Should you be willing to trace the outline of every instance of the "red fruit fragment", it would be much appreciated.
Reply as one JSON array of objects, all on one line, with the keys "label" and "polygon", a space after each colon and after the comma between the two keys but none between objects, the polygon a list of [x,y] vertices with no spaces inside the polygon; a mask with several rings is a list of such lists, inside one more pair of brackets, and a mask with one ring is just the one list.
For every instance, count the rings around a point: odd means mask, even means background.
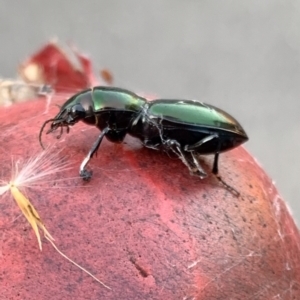
[{"label": "red fruit fragment", "polygon": [[81,53],[73,46],[63,49],[57,42],[49,42],[20,65],[19,70],[19,74],[24,81],[30,84],[44,84],[51,85],[56,91],[56,92],[82,89],[90,87],[96,84],[96,80],[92,70],[92,65],[90,59]]}]

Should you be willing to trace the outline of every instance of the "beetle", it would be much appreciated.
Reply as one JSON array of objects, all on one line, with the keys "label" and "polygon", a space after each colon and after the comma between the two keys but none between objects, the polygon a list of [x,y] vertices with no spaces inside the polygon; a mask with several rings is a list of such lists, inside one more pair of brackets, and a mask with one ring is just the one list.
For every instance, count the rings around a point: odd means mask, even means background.
[{"label": "beetle", "polygon": [[145,147],[154,149],[174,152],[188,168],[191,174],[204,178],[207,175],[201,166],[198,159],[198,155],[214,154],[212,173],[216,175],[220,181],[230,188],[218,175],[218,168],[219,154],[232,149],[247,141],[248,137],[244,130],[237,120],[219,108],[194,100],[157,99],[150,101],[130,91],[115,87],[97,86],[80,92],[70,97],[60,109],[59,113],[55,117],[44,122],[39,132],[39,140],[42,147],[42,134],[46,125],[51,122],[50,129],[45,133],[48,134],[60,128],[59,139],[65,126],[69,133],[69,127],[80,121],[95,126],[101,130],[100,134],[80,166],[79,175],[85,180],[89,180],[93,172],[86,169],[87,164],[97,151],[104,137],[115,143],[121,143],[127,134],[139,139]]}]

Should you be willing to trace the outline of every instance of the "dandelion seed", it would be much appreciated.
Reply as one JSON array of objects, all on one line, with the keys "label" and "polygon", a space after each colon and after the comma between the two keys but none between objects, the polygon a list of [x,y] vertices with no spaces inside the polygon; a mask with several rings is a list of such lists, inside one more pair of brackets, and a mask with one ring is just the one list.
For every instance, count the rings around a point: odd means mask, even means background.
[{"label": "dandelion seed", "polygon": [[12,164],[12,177],[10,181],[6,182],[0,179],[0,197],[6,193],[10,192],[15,201],[32,228],[36,236],[40,250],[42,250],[42,243],[39,230],[43,232],[44,236],[51,244],[56,251],[63,257],[87,274],[106,288],[111,289],[110,287],[105,284],[84,268],[75,262],[62,252],[58,248],[54,242],[54,239],[46,228],[33,204],[29,200],[20,189],[28,187],[36,187],[39,183],[43,183],[44,179],[49,176],[65,170],[69,168],[69,163],[63,162],[59,155],[59,152],[52,151],[51,147],[39,154],[30,158],[21,168],[19,160]]},{"label": "dandelion seed", "polygon": [[28,198],[27,199],[21,191],[13,184],[15,183],[10,182],[9,185],[10,192],[17,203],[20,209],[32,227],[34,231],[37,238],[40,250],[42,250],[42,245],[39,230],[40,228],[43,232],[45,237],[47,237],[51,240],[54,241],[54,239],[48,231],[44,225],[38,213],[34,207],[31,203]]},{"label": "dandelion seed", "polygon": [[50,147],[45,151],[31,157],[23,165],[20,161],[12,162],[12,176],[9,182],[0,181],[0,196],[8,192],[10,192],[23,214],[32,227],[37,239],[40,250],[42,250],[42,244],[40,236],[39,229],[43,231],[44,235],[53,241],[55,241],[49,232],[48,232],[37,211],[33,205],[20,189],[28,187],[33,187],[42,182],[42,180],[51,175],[69,168],[68,163],[62,161],[59,155],[59,152],[52,151],[54,147]]},{"label": "dandelion seed", "polygon": [[62,159],[60,155],[59,155],[61,151],[52,151],[54,147],[49,147],[44,151],[38,154],[31,157],[24,163],[17,161],[12,163],[12,179],[10,180],[15,186],[20,187],[33,187],[42,183],[43,180],[52,175],[65,171],[70,168],[70,163]]}]

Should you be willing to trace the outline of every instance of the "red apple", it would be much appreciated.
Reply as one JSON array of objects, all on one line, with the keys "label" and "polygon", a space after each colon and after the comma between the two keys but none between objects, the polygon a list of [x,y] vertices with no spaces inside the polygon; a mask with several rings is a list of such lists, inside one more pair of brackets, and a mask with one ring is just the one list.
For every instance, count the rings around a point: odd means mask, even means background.
[{"label": "red apple", "polygon": [[[118,145],[105,141],[90,164],[95,174],[89,183],[83,182],[78,176],[79,165],[99,133],[98,129],[77,123],[68,135],[64,134],[51,151],[63,150],[58,155],[73,164],[73,168],[55,175],[41,188],[29,189],[27,193],[62,251],[94,274],[112,288],[110,292],[57,254],[50,244],[44,241],[43,252],[39,251],[34,234],[23,216],[13,221],[18,209],[9,197],[1,198],[0,244],[1,254],[0,285],[2,299],[300,299],[300,275],[299,232],[284,202],[270,179],[249,153],[242,147],[220,155],[220,174],[225,181],[241,192],[241,197],[237,198],[219,183],[213,175],[203,180],[191,176],[185,166],[178,160],[153,150],[143,148],[137,140],[127,136],[124,144]],[[49,112],[45,113],[46,100],[37,100],[0,109],[1,138],[0,153],[2,179],[9,179],[11,171],[11,157],[26,158],[41,150],[38,139],[39,130],[43,122],[56,114],[58,109],[52,101]],[[200,161],[209,173],[212,166],[212,158],[206,156]],[[55,135],[43,135],[44,145],[56,143]]]},{"label": "red apple", "polygon": [[[78,167],[99,133],[98,129],[77,123],[68,136],[65,132],[58,143],[54,135],[42,134],[43,144],[56,145],[51,148],[52,153],[57,153],[62,161],[71,163],[73,167],[60,173],[54,174],[34,188],[27,188],[26,194],[34,204],[60,249],[67,255],[99,278],[112,289],[108,290],[64,259],[44,239],[43,252],[39,251],[34,233],[9,195],[0,198],[0,299],[186,299],[300,299],[300,239],[298,230],[284,202],[270,179],[252,156],[242,147],[220,155],[220,174],[225,181],[242,193],[238,199],[231,193],[210,173],[212,166],[212,157],[202,156],[201,163],[210,175],[204,180],[191,176],[185,166],[177,159],[171,158],[166,154],[143,148],[140,142],[130,137],[126,138],[125,143],[118,145],[105,141],[88,166],[93,169],[94,175],[90,182],[84,182],[78,175]],[[12,173],[12,157],[16,165],[19,159],[27,159],[42,151],[38,139],[39,131],[44,121],[55,116],[58,110],[56,104],[63,104],[62,94],[56,94],[48,108],[45,98],[0,109],[0,179],[9,181]],[[80,89],[94,83],[90,60],[82,60],[83,72],[78,72],[68,57],[55,46],[49,44],[23,64],[27,81],[46,84],[54,84],[56,91],[69,91],[73,88]]]}]

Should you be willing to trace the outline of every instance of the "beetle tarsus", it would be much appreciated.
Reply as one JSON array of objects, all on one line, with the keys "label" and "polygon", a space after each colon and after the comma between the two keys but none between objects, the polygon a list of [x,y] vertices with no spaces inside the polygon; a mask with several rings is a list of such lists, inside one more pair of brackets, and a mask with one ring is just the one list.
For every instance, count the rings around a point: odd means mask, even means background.
[{"label": "beetle tarsus", "polygon": [[91,179],[93,172],[91,171],[89,171],[85,169],[81,171],[80,172],[80,177],[85,181],[89,181]]},{"label": "beetle tarsus", "polygon": [[218,173],[218,169],[219,153],[216,153],[214,159],[213,167],[212,172],[221,184],[229,191],[235,196],[238,198],[240,197],[240,192],[239,192],[234,188],[223,180],[221,176]]},{"label": "beetle tarsus", "polygon": [[235,196],[238,198],[239,198],[241,194],[240,193],[239,191],[238,191],[234,188],[228,184],[222,179],[220,175],[215,174],[216,177],[221,184],[230,192]]}]

